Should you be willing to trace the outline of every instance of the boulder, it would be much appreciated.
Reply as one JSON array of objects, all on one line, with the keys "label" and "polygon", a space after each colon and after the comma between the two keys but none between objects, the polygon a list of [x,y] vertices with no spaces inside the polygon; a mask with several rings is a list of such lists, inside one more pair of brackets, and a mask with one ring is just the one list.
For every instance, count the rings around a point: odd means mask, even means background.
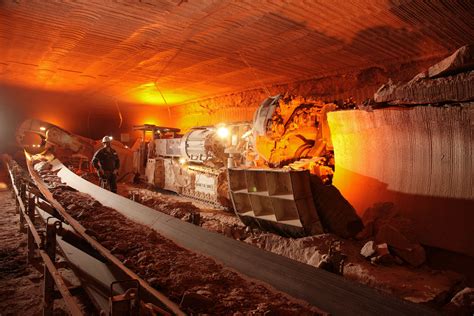
[{"label": "boulder", "polygon": [[426,259],[426,255],[424,249],[420,244],[416,233],[410,220],[401,216],[394,204],[390,202],[377,203],[372,207],[366,210],[362,218],[365,228],[361,233],[357,235],[357,239],[366,239],[375,236],[375,245],[388,244],[387,248],[388,254],[377,254],[385,258],[378,258],[386,260],[397,262],[397,259],[392,255],[396,255],[413,266],[418,266],[424,263]]},{"label": "boulder", "polygon": [[412,105],[420,105],[437,103],[464,102],[473,101],[472,87],[474,82],[474,45],[470,44],[462,47],[448,57],[434,65],[425,71],[416,75],[413,79],[406,83],[394,83],[390,81],[382,85],[374,95],[375,102],[380,103]]},{"label": "boulder", "polygon": [[335,186],[324,184],[319,177],[312,175],[310,176],[313,199],[318,215],[325,230],[344,238],[351,238],[355,236],[363,229],[363,225],[353,206],[346,200]]},{"label": "boulder", "polygon": [[370,223],[374,223],[380,220],[384,219],[386,220],[398,216],[398,212],[393,202],[384,202],[382,203],[376,203],[371,207],[366,210],[362,216],[362,221],[365,226],[369,225]]},{"label": "boulder", "polygon": [[360,252],[360,254],[366,258],[368,258],[374,255],[375,253],[374,245],[374,241],[368,241],[362,248]]},{"label": "boulder", "polygon": [[426,253],[424,249],[421,245],[417,244],[410,249],[402,249],[392,248],[392,252],[405,261],[411,265],[415,267],[417,267],[423,264],[426,260]]},{"label": "boulder", "polygon": [[465,288],[459,292],[452,298],[451,303],[458,306],[464,306],[470,308],[474,313],[474,288],[467,287]]},{"label": "boulder", "polygon": [[392,252],[399,257],[411,265],[416,267],[422,265],[426,260],[426,254],[424,248],[417,242],[413,242],[409,239],[397,229],[393,226],[387,224],[381,227],[378,232],[375,239],[377,244],[384,243],[388,244]]},{"label": "boulder", "polygon": [[375,238],[376,244],[381,244],[385,243],[391,246],[391,247],[395,247],[401,249],[411,249],[414,243],[413,243],[395,227],[389,224],[381,226],[376,234]]},{"label": "boulder", "polygon": [[444,314],[451,315],[474,315],[474,288],[466,287],[455,295],[447,305],[443,308]]},{"label": "boulder", "polygon": [[436,64],[432,66],[428,69],[426,74],[428,78],[433,78],[455,74],[463,71],[470,70],[474,69],[474,44],[469,44],[471,45],[466,45],[460,48],[451,55]]},{"label": "boulder", "polygon": [[372,221],[367,224],[367,225],[364,226],[363,230],[356,235],[355,238],[359,240],[365,240],[373,236],[374,234],[374,221]]},{"label": "boulder", "polygon": [[390,251],[389,251],[387,243],[382,243],[384,244],[377,244],[375,248],[375,251],[378,256],[383,256],[390,255]]}]

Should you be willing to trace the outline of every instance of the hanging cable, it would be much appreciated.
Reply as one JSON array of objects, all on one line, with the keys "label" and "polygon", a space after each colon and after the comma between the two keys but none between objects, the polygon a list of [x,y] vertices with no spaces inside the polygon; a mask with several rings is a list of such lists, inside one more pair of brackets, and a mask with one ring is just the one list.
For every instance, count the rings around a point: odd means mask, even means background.
[{"label": "hanging cable", "polygon": [[240,51],[239,54],[239,55],[241,59],[253,73],[255,77],[260,83],[263,89],[267,94],[268,97],[272,97],[271,96],[270,92],[261,79],[258,75],[258,74],[252,66],[250,66],[250,65],[244,57]]},{"label": "hanging cable", "polygon": [[122,113],[121,113],[117,99],[115,99],[115,104],[118,112],[119,118],[120,119],[119,128],[123,127],[122,126],[123,120]]},{"label": "hanging cable", "polygon": [[166,105],[168,110],[169,119],[171,120],[171,111],[170,107],[161,91],[158,86],[157,81],[156,79],[154,82],[155,87],[160,94]]}]

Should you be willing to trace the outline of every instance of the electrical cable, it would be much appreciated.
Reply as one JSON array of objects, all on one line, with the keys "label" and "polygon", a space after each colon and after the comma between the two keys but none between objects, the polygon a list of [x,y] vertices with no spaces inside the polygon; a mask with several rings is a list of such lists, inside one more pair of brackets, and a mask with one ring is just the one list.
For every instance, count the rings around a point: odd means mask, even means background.
[{"label": "electrical cable", "polygon": [[253,73],[255,77],[260,83],[263,89],[267,94],[268,97],[272,97],[271,96],[270,92],[261,79],[258,75],[258,74],[255,70],[247,61],[244,57],[242,53],[240,52],[239,51],[239,55],[242,60]]},{"label": "electrical cable", "polygon": [[165,98],[163,94],[159,88],[157,82],[157,80],[155,80],[154,83],[155,87],[158,91],[165,103],[167,107],[168,111],[169,118],[171,121],[171,111],[170,107]]},{"label": "electrical cable", "polygon": [[115,103],[118,113],[120,119],[119,128],[123,127],[122,126],[123,120],[122,113],[121,113],[117,99],[115,99]]}]

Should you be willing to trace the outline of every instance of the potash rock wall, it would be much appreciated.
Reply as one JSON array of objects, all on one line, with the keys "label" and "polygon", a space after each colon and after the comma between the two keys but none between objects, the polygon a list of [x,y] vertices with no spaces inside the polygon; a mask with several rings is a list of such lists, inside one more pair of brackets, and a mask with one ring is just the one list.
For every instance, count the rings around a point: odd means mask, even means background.
[{"label": "potash rock wall", "polygon": [[474,256],[474,244],[472,240],[472,224],[474,220],[474,139],[474,102],[465,106],[441,107],[420,106],[412,108],[393,108],[376,110],[371,112],[356,110],[329,113],[328,117],[335,154],[336,167],[335,171],[334,184],[354,207],[360,215],[375,203],[389,201],[395,203],[403,215],[411,219],[419,235],[420,241],[424,244]]}]

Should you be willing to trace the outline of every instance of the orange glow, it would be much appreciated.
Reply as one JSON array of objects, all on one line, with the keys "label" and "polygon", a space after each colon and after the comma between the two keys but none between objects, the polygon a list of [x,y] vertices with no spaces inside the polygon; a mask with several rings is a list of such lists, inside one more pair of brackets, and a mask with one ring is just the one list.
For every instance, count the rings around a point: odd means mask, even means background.
[{"label": "orange glow", "polygon": [[166,89],[161,90],[161,95],[153,82],[149,82],[141,85],[132,90],[130,94],[133,100],[142,103],[146,104],[161,105],[175,105],[186,101],[193,98],[195,96],[184,93],[173,91]]},{"label": "orange glow", "polygon": [[33,78],[26,85],[32,88],[38,88],[45,89],[49,91],[66,92],[74,92],[83,89],[85,85],[89,85],[93,84],[94,77],[66,71],[55,69],[54,65],[47,63],[41,63],[35,73]]},{"label": "orange glow", "polygon": [[48,114],[44,114],[40,113],[41,114],[37,115],[37,119],[57,126],[63,128],[67,129],[70,126],[66,126],[65,123],[64,119],[59,117],[55,115]]},{"label": "orange glow", "polygon": [[150,124],[157,125],[159,126],[163,124],[161,120],[156,116],[154,116],[146,115],[138,120],[137,125],[146,124]]}]

